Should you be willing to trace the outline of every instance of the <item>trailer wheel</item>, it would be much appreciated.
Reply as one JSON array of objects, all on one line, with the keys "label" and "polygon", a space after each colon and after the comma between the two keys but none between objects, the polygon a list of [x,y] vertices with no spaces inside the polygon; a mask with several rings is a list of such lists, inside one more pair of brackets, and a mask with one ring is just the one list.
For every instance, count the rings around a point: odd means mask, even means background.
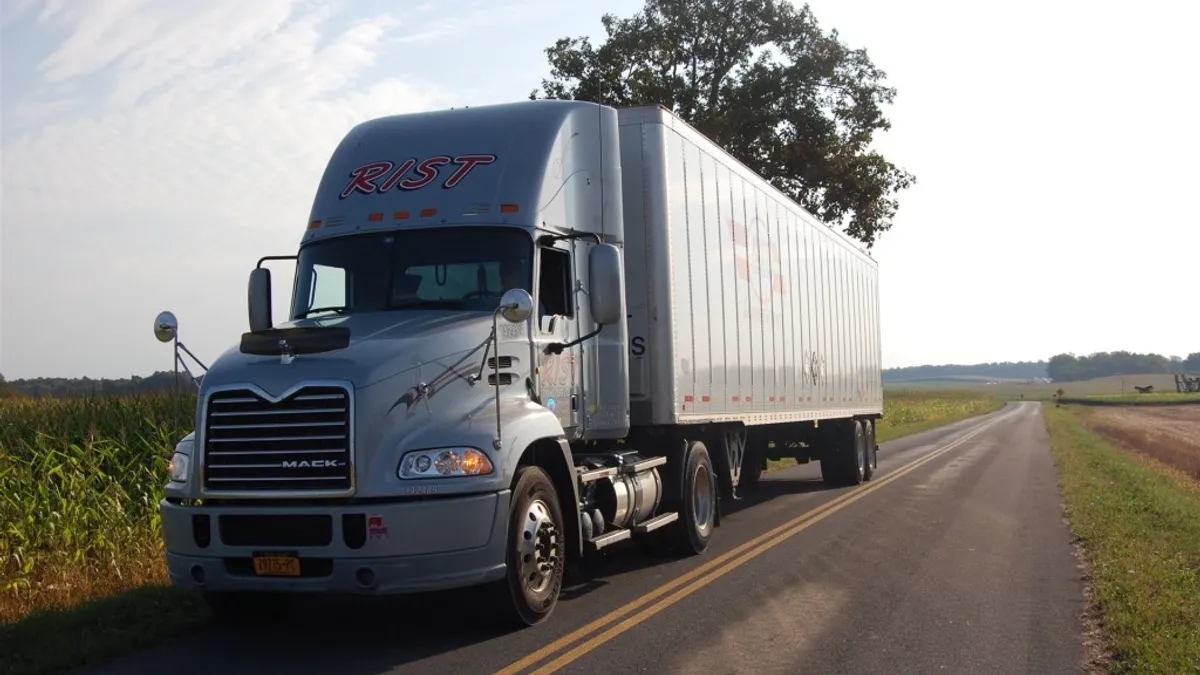
[{"label": "trailer wheel", "polygon": [[866,449],[865,453],[866,459],[865,463],[866,469],[864,473],[864,481],[870,481],[875,475],[877,468],[877,452],[878,448],[875,436],[875,422],[872,420],[863,420],[862,424],[864,431]]},{"label": "trailer wheel", "polygon": [[820,462],[823,481],[830,486],[854,486],[862,483],[865,475],[867,458],[865,436],[862,425],[857,419],[839,424],[829,431]]},{"label": "trailer wheel", "polygon": [[565,567],[565,537],[560,502],[552,482],[542,468],[535,466],[522,466],[517,472],[510,505],[506,558],[506,579],[493,587],[495,605],[498,611],[500,623],[509,626],[526,627],[535,625],[545,620],[556,606],[563,583]]}]

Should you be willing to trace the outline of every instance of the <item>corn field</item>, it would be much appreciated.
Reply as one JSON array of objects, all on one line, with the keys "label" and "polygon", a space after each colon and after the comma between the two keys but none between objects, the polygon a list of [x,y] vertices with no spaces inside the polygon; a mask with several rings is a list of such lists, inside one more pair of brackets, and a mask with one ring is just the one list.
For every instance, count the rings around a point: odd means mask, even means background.
[{"label": "corn field", "polygon": [[194,394],[186,393],[176,402],[170,394],[118,397],[39,399],[17,397],[0,399],[0,594],[0,621],[13,620],[14,615],[33,606],[86,599],[104,588],[114,590],[165,573],[161,568],[157,504],[166,481],[167,464],[176,441],[193,428]]},{"label": "corn field", "polygon": [[1002,406],[1003,402],[992,396],[970,391],[922,390],[920,391],[907,391],[887,392],[885,396],[884,409],[884,418],[877,427],[883,435],[887,430],[929,423],[961,419],[993,410]]}]

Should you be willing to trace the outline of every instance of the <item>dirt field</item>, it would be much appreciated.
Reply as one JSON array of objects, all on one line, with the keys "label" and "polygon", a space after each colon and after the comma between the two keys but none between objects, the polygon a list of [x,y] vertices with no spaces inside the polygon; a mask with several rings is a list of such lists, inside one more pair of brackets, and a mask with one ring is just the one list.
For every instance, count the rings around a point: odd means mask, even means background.
[{"label": "dirt field", "polygon": [[1118,407],[1096,408],[1086,417],[1088,426],[1108,437],[1134,450],[1177,468],[1200,481],[1200,405],[1182,405],[1167,407]]}]

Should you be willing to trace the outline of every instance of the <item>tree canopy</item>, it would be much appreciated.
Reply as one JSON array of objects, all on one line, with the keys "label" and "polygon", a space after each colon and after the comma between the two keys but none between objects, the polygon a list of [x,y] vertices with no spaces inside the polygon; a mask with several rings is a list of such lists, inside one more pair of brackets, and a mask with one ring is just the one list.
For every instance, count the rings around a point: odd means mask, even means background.
[{"label": "tree canopy", "polygon": [[659,103],[677,114],[829,225],[840,225],[847,234],[870,247],[891,225],[898,208],[896,193],[915,184],[915,178],[869,147],[875,132],[891,128],[881,108],[894,100],[896,90],[883,84],[886,74],[872,63],[864,49],[852,49],[840,41],[837,31],[823,32],[807,5],[797,7],[785,0],[647,0],[642,10],[625,19],[606,13],[601,19],[608,38],[596,47],[588,38],[562,38],[546,50],[552,75],[541,83],[541,98],[585,100],[620,107]]},{"label": "tree canopy", "polygon": [[1171,374],[1193,372],[1200,370],[1200,353],[1190,353],[1187,358],[1165,356],[1153,353],[1142,354],[1124,351],[1094,353],[1086,356],[1077,356],[1073,354],[1059,354],[1050,358],[1047,367],[1049,377],[1059,382],[1078,381],[1120,375]]}]

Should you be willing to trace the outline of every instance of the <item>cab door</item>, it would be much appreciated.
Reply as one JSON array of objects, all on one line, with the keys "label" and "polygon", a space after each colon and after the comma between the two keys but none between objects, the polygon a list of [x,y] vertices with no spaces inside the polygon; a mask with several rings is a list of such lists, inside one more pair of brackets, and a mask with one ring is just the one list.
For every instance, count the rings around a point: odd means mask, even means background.
[{"label": "cab door", "polygon": [[545,353],[546,346],[555,343],[569,343],[578,338],[578,328],[574,303],[574,272],[571,253],[564,242],[539,245],[537,265],[537,292],[534,298],[535,310],[535,340],[536,356],[539,360],[536,385],[541,403],[557,417],[570,438],[580,425],[580,403],[579,386],[581,382],[580,346],[576,345],[562,350],[559,354]]}]

